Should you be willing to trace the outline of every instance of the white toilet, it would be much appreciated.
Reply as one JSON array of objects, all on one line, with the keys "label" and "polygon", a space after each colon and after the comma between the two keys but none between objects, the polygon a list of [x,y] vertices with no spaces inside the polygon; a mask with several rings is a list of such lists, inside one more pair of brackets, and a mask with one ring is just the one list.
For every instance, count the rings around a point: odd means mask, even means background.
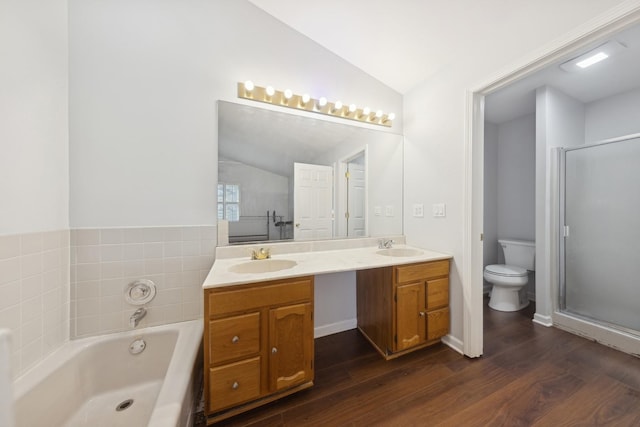
[{"label": "white toilet", "polygon": [[502,239],[498,241],[503,250],[506,264],[487,265],[484,270],[484,279],[493,285],[490,298],[489,307],[495,310],[508,312],[521,310],[529,304],[526,288],[528,281],[528,271],[534,271],[535,249],[535,242],[520,240]]}]

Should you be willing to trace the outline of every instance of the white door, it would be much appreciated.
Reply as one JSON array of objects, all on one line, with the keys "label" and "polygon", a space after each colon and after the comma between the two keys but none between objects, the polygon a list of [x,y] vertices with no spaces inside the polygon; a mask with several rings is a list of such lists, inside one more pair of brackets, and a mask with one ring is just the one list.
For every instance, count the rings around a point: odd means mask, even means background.
[{"label": "white door", "polygon": [[347,174],[348,191],[347,232],[347,236],[352,237],[362,237],[366,236],[365,199],[366,190],[365,179],[365,169],[362,163],[349,162]]},{"label": "white door", "polygon": [[298,163],[294,163],[294,240],[325,239],[333,237],[333,167],[317,165]]}]

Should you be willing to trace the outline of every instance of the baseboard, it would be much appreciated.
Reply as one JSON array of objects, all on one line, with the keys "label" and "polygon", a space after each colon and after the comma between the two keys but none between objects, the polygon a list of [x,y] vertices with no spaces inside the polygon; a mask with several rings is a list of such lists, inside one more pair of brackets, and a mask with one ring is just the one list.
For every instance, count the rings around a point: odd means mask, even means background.
[{"label": "baseboard", "polygon": [[463,355],[464,355],[463,344],[463,342],[457,338],[449,334],[441,338],[442,343],[448,346],[454,350],[455,351]]},{"label": "baseboard", "polygon": [[357,328],[357,319],[353,318],[330,324],[319,326],[314,328],[314,338],[318,338],[337,333]]},{"label": "baseboard", "polygon": [[546,327],[550,327],[554,325],[553,324],[551,316],[543,315],[536,313],[534,315],[533,322],[541,325]]}]

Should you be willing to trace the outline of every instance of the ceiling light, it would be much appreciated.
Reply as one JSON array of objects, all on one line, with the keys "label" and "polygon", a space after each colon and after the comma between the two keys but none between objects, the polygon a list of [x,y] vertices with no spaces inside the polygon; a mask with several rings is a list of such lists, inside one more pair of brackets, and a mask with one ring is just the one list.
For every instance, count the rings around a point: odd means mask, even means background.
[{"label": "ceiling light", "polygon": [[577,66],[581,68],[586,68],[605,59],[609,57],[606,53],[602,52],[598,52],[598,53],[585,59],[581,61],[576,63]]},{"label": "ceiling light", "polygon": [[626,46],[615,40],[611,40],[595,48],[561,64],[559,67],[568,72],[575,72],[583,70],[588,67],[610,57],[626,48]]}]

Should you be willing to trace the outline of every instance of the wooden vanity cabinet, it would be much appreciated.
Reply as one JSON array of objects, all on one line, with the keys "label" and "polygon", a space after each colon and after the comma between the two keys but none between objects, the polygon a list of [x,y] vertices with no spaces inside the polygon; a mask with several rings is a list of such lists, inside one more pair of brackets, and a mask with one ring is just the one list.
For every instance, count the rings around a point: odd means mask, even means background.
[{"label": "wooden vanity cabinet", "polygon": [[313,360],[314,347],[313,334],[313,277],[299,278],[205,289],[205,328],[204,333],[205,363],[205,410],[210,424],[261,405],[299,390],[312,386],[314,377]]},{"label": "wooden vanity cabinet", "polygon": [[440,338],[449,332],[449,260],[434,261],[357,271],[357,308],[358,328],[364,335],[387,360],[414,350],[439,342]]}]

